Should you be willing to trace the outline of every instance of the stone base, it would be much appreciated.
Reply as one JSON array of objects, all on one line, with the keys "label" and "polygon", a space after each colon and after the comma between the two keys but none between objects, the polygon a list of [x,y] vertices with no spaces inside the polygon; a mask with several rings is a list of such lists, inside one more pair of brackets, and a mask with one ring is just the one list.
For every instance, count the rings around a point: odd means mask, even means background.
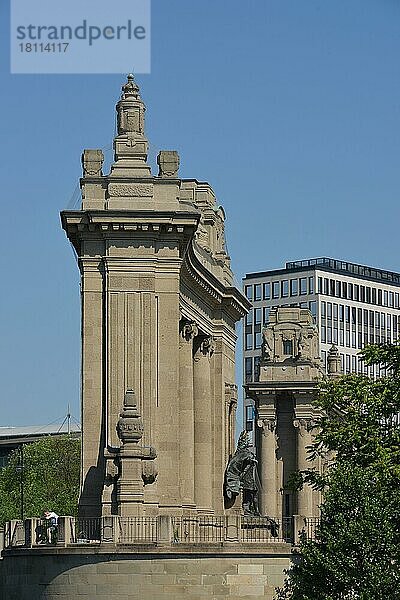
[{"label": "stone base", "polygon": [[267,545],[253,544],[249,547],[235,544],[234,551],[227,546],[209,545],[193,545],[177,549],[173,545],[167,548],[146,546],[126,549],[101,545],[70,548],[56,548],[14,549],[6,550],[0,563],[0,600],[183,600],[191,599],[236,600],[249,597],[254,600],[270,600],[274,598],[276,586],[282,585],[284,578],[284,570],[290,566],[292,558],[290,544],[272,543]]}]

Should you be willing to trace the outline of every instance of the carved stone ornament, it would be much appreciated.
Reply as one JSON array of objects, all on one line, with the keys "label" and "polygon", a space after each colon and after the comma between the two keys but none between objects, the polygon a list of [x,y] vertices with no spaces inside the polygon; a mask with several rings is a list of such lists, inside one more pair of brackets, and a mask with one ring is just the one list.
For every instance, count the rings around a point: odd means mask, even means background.
[{"label": "carved stone ornament", "polygon": [[157,157],[157,163],[159,167],[159,177],[177,177],[180,163],[179,155],[177,151],[170,151],[164,150],[160,151]]},{"label": "carved stone ornament", "polygon": [[154,192],[153,184],[131,183],[127,184],[123,183],[110,183],[108,187],[108,193],[110,197],[152,197]]},{"label": "carved stone ornament", "polygon": [[276,424],[276,419],[272,418],[268,419],[257,420],[257,426],[263,429],[264,436],[265,435],[270,432],[275,432],[276,427],[277,423]]},{"label": "carved stone ornament", "polygon": [[188,342],[198,335],[198,330],[197,326],[194,321],[183,320],[182,322],[181,320],[181,332],[182,338]]},{"label": "carved stone ornament", "polygon": [[142,460],[142,478],[145,485],[148,485],[154,483],[158,474],[157,465],[156,467],[156,462],[154,459],[150,460]]},{"label": "carved stone ornament", "polygon": [[210,357],[214,352],[215,348],[215,346],[213,340],[211,336],[205,336],[201,342],[200,346],[200,350],[203,355],[205,355],[209,354]]},{"label": "carved stone ornament", "polygon": [[310,418],[298,418],[300,419],[295,419],[293,422],[294,427],[299,429],[300,436],[301,434],[302,436],[305,432],[309,432],[311,431],[315,428],[316,424],[314,420]]},{"label": "carved stone ornament", "polygon": [[142,438],[144,429],[143,422],[135,401],[135,395],[133,390],[128,390],[125,394],[123,408],[117,424],[117,433],[119,438],[123,444],[129,443],[133,443],[137,444],[140,440]]},{"label": "carved stone ornament", "polygon": [[99,149],[85,149],[82,155],[83,176],[102,176],[102,168],[104,160],[103,152]]},{"label": "carved stone ornament", "polygon": [[263,328],[262,333],[262,347],[261,345],[262,354],[261,361],[270,361],[274,359],[274,334],[272,328],[268,327]]}]

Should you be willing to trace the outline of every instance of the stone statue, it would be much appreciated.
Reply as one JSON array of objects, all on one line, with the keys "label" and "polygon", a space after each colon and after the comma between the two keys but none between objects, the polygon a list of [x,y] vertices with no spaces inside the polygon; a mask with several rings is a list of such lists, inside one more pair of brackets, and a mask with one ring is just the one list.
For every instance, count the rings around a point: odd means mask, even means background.
[{"label": "stone statue", "polygon": [[225,473],[224,493],[225,497],[231,505],[240,492],[243,491],[243,498],[242,505],[245,516],[260,516],[257,500],[258,490],[256,483],[255,471],[257,460],[254,454],[250,449],[250,445],[247,432],[243,431],[240,435],[236,451],[227,466]]},{"label": "stone statue", "polygon": [[261,347],[262,355],[262,361],[268,361],[273,360],[274,356],[274,349],[273,351],[274,343],[274,335],[272,329],[265,326],[262,331],[262,343]]}]

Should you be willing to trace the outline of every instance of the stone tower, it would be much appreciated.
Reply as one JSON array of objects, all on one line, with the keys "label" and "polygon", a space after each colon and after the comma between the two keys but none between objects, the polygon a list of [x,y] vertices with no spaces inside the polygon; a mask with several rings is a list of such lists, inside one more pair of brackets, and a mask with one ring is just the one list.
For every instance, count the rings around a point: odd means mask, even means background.
[{"label": "stone tower", "polygon": [[117,107],[117,135],[114,141],[114,161],[109,174],[103,174],[103,155],[101,150],[85,150],[83,154],[82,203],[80,210],[61,212],[62,225],[77,253],[81,279],[82,317],[82,486],[80,500],[80,515],[85,516],[119,514],[124,516],[166,514],[223,512],[223,472],[229,456],[233,451],[237,391],[234,382],[235,343],[235,324],[247,311],[250,303],[234,286],[224,238],[225,214],[208,183],[178,177],[179,157],[176,151],[161,151],[158,156],[159,174],[154,176],[147,161],[148,143],[145,133],[145,106],[133,77],[129,75]]},{"label": "stone tower", "polygon": [[[290,517],[296,514],[304,517],[317,515],[321,495],[305,485],[296,495],[285,488],[292,473],[315,466],[321,468],[319,464],[312,464],[307,459],[307,447],[312,443],[314,422],[319,415],[312,403],[319,381],[324,374],[321,364],[317,329],[313,322],[311,312],[306,308],[271,308],[269,322],[263,331],[263,340],[259,382],[246,384],[246,393],[254,399],[257,412],[256,444],[258,453],[261,487],[261,513],[273,517]],[[338,364],[333,349],[332,360],[332,375],[336,375]]]}]

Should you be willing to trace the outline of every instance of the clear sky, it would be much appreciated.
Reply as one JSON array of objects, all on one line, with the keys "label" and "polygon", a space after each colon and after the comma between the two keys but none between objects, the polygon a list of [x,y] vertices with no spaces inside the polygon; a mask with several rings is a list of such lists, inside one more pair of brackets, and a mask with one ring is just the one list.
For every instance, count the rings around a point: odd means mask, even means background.
[{"label": "clear sky", "polygon": [[[181,157],[181,176],[210,181],[227,213],[228,245],[238,282],[245,273],[280,267],[288,260],[319,256],[331,256],[400,272],[398,233],[399,229],[400,89],[400,0],[180,0],[152,0],[152,74],[137,77],[147,108],[147,128],[152,164],[159,149],[177,149]],[[9,75],[9,1],[1,0],[0,71],[1,259],[0,334],[1,400],[0,425],[25,425],[46,423],[63,418],[69,402],[74,416],[79,417],[79,361],[80,341],[78,268],[59,222],[59,211],[69,206],[81,172],[80,157],[83,148],[110,147],[114,129],[114,108],[124,77],[115,75]]]}]

